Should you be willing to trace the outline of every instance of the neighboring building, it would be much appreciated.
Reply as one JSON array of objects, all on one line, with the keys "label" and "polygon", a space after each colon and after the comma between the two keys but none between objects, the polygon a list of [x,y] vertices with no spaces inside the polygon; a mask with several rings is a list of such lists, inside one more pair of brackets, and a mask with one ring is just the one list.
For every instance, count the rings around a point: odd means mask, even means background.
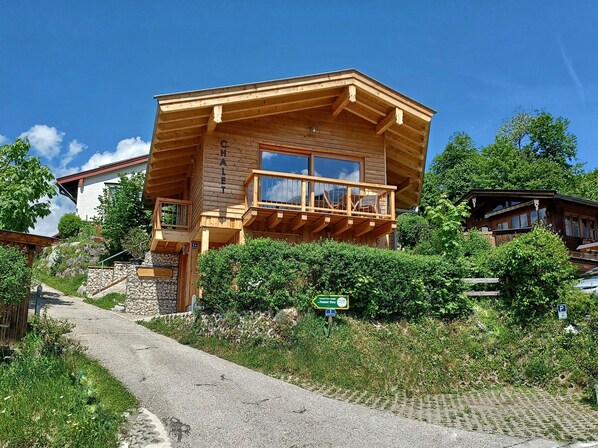
[{"label": "neighboring building", "polygon": [[598,245],[594,245],[598,240],[598,202],[560,194],[552,190],[470,190],[459,202],[468,202],[471,208],[471,215],[467,220],[466,229],[477,228],[491,232],[496,245],[511,241],[515,236],[529,231],[535,223],[544,223],[561,236],[570,253],[572,261],[584,268],[588,268],[598,265]]},{"label": "neighboring building", "polygon": [[128,174],[145,171],[147,166],[148,156],[146,155],[117,162],[105,165],[89,170],[64,176],[56,180],[59,187],[59,192],[68,197],[76,204],[76,214],[84,220],[90,220],[97,215],[96,209],[99,205],[99,198],[103,193],[105,187],[113,187],[119,184],[119,174]]},{"label": "neighboring building", "polygon": [[311,241],[322,237],[386,247],[396,226],[396,210],[411,208],[419,203],[430,127],[433,110],[353,69],[326,74],[159,96],[144,195],[155,204],[151,248],[155,252],[179,254],[177,310],[184,310],[196,288],[196,262],[198,253],[228,244],[242,244],[246,236],[266,236],[296,242]]}]

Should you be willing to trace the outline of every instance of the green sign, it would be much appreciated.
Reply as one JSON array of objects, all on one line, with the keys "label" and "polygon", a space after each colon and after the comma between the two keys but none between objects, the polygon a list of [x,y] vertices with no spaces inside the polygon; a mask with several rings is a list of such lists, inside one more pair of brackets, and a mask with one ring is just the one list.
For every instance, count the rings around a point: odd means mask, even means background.
[{"label": "green sign", "polygon": [[328,309],[345,310],[349,309],[349,297],[345,295],[319,295],[315,297],[312,301],[313,306],[317,309]]}]

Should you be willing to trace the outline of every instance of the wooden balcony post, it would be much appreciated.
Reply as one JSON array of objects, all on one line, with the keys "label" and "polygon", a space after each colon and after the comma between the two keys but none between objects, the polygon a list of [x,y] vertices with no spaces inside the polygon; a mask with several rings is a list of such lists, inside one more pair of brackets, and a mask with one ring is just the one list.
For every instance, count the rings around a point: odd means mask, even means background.
[{"label": "wooden balcony post", "polygon": [[395,214],[396,214],[395,207],[395,191],[393,190],[391,191],[390,192],[390,199],[389,209],[392,221],[393,219],[394,221],[396,217]]},{"label": "wooden balcony post", "polygon": [[312,181],[310,181],[309,186],[310,184],[310,189],[309,208],[312,212],[315,206],[315,183]]},{"label": "wooden balcony post", "polygon": [[307,182],[304,180],[302,180],[301,183],[301,211],[306,211],[306,202],[307,186]]},{"label": "wooden balcony post", "polygon": [[350,186],[346,186],[347,189],[346,194],[346,210],[347,216],[351,216],[352,214],[352,201],[351,194],[352,196],[352,191]]},{"label": "wooden balcony post", "polygon": [[252,207],[257,207],[258,205],[258,194],[259,180],[259,176],[256,174],[253,179],[253,183],[252,202]]}]

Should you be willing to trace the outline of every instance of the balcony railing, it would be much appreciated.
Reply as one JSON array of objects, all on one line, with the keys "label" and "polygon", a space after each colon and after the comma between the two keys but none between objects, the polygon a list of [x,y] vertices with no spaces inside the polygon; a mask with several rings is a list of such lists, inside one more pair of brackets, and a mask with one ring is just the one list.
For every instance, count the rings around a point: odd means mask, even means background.
[{"label": "balcony railing", "polygon": [[301,212],[312,212],[337,215],[391,220],[395,220],[395,203],[394,199],[396,187],[392,186],[302,175],[281,173],[259,170],[253,170],[245,181],[247,208],[268,208]]},{"label": "balcony railing", "polygon": [[157,198],[152,218],[154,231],[161,230],[189,231],[190,226],[191,212],[191,201],[187,201],[165,198]]}]

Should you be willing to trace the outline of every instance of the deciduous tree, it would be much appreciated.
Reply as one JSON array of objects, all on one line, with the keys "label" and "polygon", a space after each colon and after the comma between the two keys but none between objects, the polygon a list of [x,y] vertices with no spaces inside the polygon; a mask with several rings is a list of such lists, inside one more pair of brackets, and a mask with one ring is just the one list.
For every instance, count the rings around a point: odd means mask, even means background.
[{"label": "deciduous tree", "polygon": [[50,206],[50,199],[57,194],[56,188],[53,182],[54,178],[49,167],[42,164],[39,158],[29,155],[30,144],[27,139],[16,139],[14,143],[0,146],[0,229],[26,232],[34,226],[38,218],[46,217],[51,213]]}]

